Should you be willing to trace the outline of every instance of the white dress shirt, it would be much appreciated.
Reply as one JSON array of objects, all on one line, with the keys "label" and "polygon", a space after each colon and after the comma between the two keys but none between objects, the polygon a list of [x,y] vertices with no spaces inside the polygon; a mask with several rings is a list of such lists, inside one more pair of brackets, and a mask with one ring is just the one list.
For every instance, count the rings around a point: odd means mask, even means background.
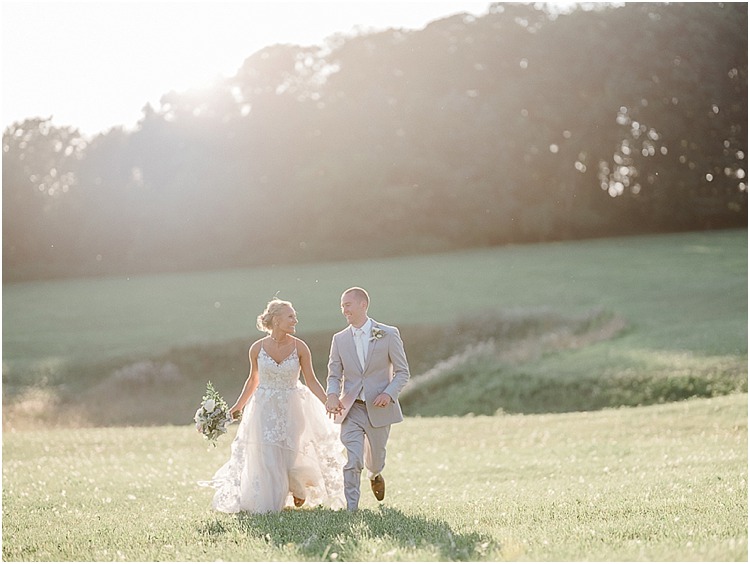
[{"label": "white dress shirt", "polygon": [[[368,317],[365,323],[358,329],[353,326],[351,328],[355,342],[355,346],[358,350],[359,346],[356,340],[360,339],[362,350],[362,355],[360,359],[363,371],[364,370],[367,358],[367,353],[369,346],[369,341],[372,330],[372,320]],[[358,399],[365,401],[364,392],[364,388],[360,393]],[[363,331],[362,335],[358,337],[358,331]],[[359,355],[359,349],[357,354]]]}]

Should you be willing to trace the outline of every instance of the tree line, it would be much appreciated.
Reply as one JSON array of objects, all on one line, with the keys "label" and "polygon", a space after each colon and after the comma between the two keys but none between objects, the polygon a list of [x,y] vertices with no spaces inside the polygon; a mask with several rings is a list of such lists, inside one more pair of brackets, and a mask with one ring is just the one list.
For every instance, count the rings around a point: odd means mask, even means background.
[{"label": "tree line", "polygon": [[115,128],[89,139],[72,126],[59,126],[40,116],[7,126],[3,134],[3,279],[9,281],[54,277],[220,268],[297,261],[384,256],[503,244],[668,231],[747,226],[747,3],[626,4],[554,14],[537,5],[497,3],[481,16],[458,15],[436,21],[421,29],[334,36],[317,46],[272,45],[249,56],[235,74],[206,89],[166,93],[156,108],[147,105],[135,130]]}]

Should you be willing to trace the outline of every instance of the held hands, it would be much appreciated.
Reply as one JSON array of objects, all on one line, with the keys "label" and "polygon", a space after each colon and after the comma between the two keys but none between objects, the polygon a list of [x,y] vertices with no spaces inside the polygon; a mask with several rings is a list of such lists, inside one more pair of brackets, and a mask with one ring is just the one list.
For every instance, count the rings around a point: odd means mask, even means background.
[{"label": "held hands", "polygon": [[341,413],[344,407],[339,398],[336,394],[329,394],[325,403],[326,410],[329,416]]}]

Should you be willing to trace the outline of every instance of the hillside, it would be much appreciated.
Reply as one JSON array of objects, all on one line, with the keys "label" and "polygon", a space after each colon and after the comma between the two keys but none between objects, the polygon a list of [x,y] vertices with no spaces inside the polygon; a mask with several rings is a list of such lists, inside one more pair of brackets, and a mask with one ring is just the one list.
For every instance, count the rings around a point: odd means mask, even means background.
[{"label": "hillside", "polygon": [[[204,273],[16,284],[3,287],[3,426],[94,424],[179,424],[189,420],[209,378],[227,398],[238,393],[247,372],[247,345],[261,335],[254,329],[255,317],[274,294],[293,301],[301,317],[297,333],[311,345],[318,377],[324,378],[330,335],[342,325],[338,302],[342,289],[357,284],[368,286],[373,298],[371,316],[402,327],[416,390],[421,376],[474,345],[496,340],[470,363],[458,362],[428,394],[403,398],[408,414],[439,414],[560,411],[667,401],[697,395],[710,396],[747,388],[747,231],[739,230],[517,246],[403,258],[261,268]],[[168,397],[172,410],[159,408]],[[118,397],[116,406],[101,398]]]}]

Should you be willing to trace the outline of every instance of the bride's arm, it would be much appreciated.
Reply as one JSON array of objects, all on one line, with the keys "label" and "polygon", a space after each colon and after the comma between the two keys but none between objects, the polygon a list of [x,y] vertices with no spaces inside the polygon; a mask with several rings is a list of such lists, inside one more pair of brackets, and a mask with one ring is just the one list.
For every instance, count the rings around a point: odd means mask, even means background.
[{"label": "bride's arm", "polygon": [[230,409],[230,414],[241,412],[258,386],[259,382],[258,374],[257,361],[260,344],[259,340],[250,347],[248,355],[250,362],[250,373],[244,385],[241,393],[234,405]]},{"label": "bride's arm", "polygon": [[315,396],[325,405],[327,399],[324,389],[315,376],[312,364],[312,356],[308,346],[303,341],[299,340],[298,341],[299,346],[298,351],[302,373],[306,384]]}]

